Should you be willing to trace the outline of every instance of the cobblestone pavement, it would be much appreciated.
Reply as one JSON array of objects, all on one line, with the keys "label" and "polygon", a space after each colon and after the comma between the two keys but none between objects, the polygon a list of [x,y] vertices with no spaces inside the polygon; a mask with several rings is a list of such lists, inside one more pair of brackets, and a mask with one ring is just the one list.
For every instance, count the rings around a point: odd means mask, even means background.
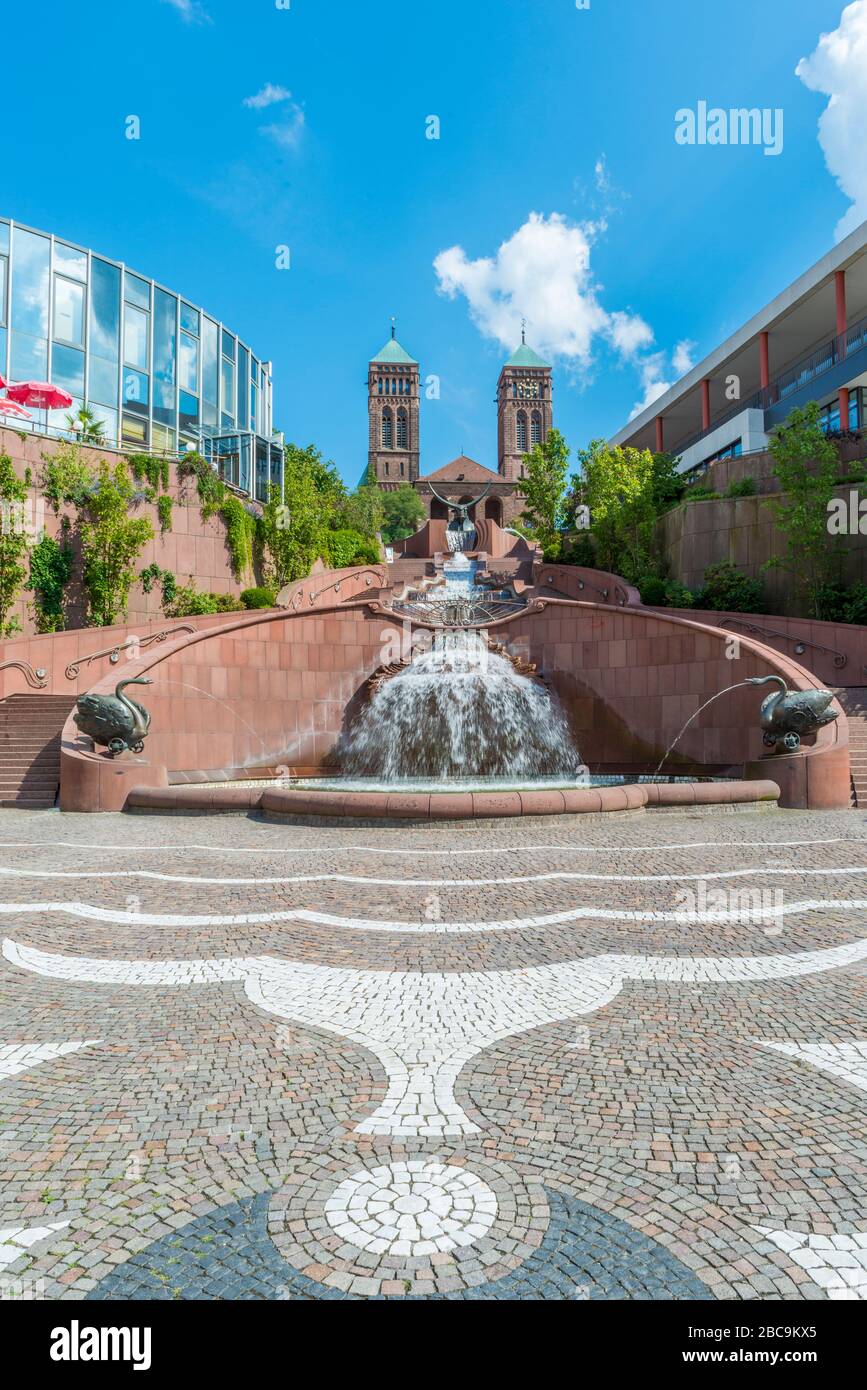
[{"label": "cobblestone pavement", "polygon": [[867,816],[854,813],[645,814],[418,828],[291,825],[229,816],[81,816],[5,811],[0,813],[0,1219],[0,1288],[6,1298],[708,1298],[822,1299],[867,1297]]}]

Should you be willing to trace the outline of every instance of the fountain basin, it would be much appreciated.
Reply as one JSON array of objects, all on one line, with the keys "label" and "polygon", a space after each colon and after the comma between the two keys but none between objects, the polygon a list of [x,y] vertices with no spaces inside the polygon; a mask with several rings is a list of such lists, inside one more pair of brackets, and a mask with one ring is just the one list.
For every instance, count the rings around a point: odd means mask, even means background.
[{"label": "fountain basin", "polygon": [[634,812],[666,808],[741,806],[759,809],[776,807],[781,789],[771,780],[737,780],[610,783],[593,786],[515,786],[484,790],[350,789],[334,778],[326,789],[322,779],[312,779],[305,785],[265,782],[236,782],[132,788],[125,806],[131,811],[178,812],[259,812],[278,818],[308,818],[372,820],[402,824],[538,816]]}]

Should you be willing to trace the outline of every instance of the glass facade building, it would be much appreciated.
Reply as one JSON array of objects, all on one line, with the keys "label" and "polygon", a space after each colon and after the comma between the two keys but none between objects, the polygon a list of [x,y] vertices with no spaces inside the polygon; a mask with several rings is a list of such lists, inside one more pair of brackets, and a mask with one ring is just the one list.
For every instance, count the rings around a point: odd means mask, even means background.
[{"label": "glass facade building", "polygon": [[[272,431],[272,369],[222,323],[180,295],[109,258],[10,220],[0,220],[0,373],[10,381],[49,380],[73,396],[72,413],[85,403],[103,424],[105,443],[129,452],[181,453],[194,447],[213,463],[227,482],[265,501],[270,483],[282,483],[283,447]],[[67,435],[67,410],[34,412],[33,430]]]}]

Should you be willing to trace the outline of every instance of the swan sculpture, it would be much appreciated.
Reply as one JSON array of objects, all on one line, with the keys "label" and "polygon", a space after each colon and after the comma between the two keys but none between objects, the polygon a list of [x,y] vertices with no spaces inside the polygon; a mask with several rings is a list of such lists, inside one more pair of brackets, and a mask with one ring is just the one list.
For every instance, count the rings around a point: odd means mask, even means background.
[{"label": "swan sculpture", "polygon": [[91,737],[95,743],[107,747],[110,755],[114,756],[128,749],[140,754],[149,730],[151,715],[142,705],[124,694],[125,688],[130,685],[148,685],[152,683],[151,677],[139,677],[122,681],[116,684],[114,696],[86,694],[78,698],[74,722],[82,732]]},{"label": "swan sculpture", "polygon": [[834,697],[833,692],[823,689],[804,690],[790,692],[786,682],[780,675],[771,675],[763,677],[747,678],[745,683],[759,686],[774,682],[781,688],[765,698],[761,704],[760,721],[763,732],[763,742],[767,748],[781,745],[789,752],[797,750],[800,745],[802,736],[813,732],[836,719],[839,712],[827,709]]}]

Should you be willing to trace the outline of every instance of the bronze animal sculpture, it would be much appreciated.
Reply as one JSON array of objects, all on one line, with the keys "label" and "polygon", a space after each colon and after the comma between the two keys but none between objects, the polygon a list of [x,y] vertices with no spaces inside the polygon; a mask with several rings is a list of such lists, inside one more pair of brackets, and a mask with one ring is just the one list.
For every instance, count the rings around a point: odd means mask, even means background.
[{"label": "bronze animal sculpture", "polygon": [[82,732],[91,737],[96,744],[106,746],[112,758],[127,749],[140,754],[149,730],[151,715],[143,706],[124,694],[125,687],[135,684],[148,685],[153,682],[148,676],[121,681],[116,685],[114,696],[87,694],[79,697],[74,722]]},{"label": "bronze animal sculpture", "polygon": [[747,678],[745,683],[756,685],[775,683],[781,688],[765,698],[761,704],[760,721],[763,732],[763,742],[766,747],[781,747],[790,752],[797,750],[800,745],[802,736],[814,732],[837,718],[837,711],[827,709],[834,697],[832,692],[822,689],[789,692],[786,681],[780,676],[770,675],[765,677]]}]

